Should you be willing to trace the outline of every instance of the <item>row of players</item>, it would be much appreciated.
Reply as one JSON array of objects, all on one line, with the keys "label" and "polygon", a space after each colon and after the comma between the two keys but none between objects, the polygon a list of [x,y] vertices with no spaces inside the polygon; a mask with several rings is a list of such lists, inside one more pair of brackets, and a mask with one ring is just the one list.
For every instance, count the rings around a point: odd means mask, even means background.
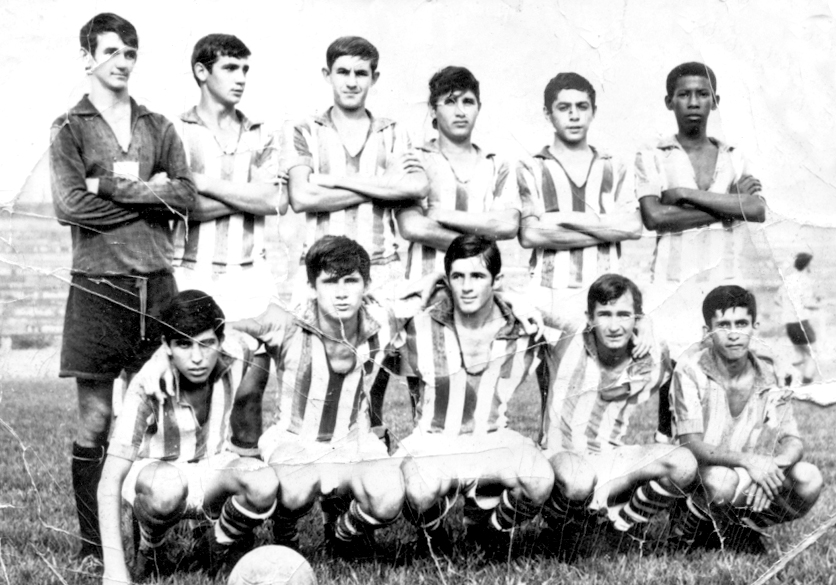
[{"label": "row of players", "polygon": [[[264,252],[264,216],[292,209],[306,214],[305,250],[325,234],[353,235],[370,256],[372,282],[394,288],[406,272],[411,279],[441,269],[443,253],[460,233],[478,233],[500,239],[518,236],[522,245],[534,249],[533,286],[541,307],[583,307],[584,291],[600,274],[618,271],[619,241],[639,237],[642,223],[659,233],[653,262],[657,286],[675,285],[704,266],[718,265],[733,275],[741,221],[763,221],[765,210],[758,181],[746,172],[739,151],[706,135],[707,118],[719,102],[714,73],[701,63],[682,64],[668,75],[666,104],[676,115],[678,134],[638,156],[635,172],[587,144],[586,136],[596,110],[595,91],[586,79],[574,73],[557,74],[546,86],[544,110],[555,130],[555,141],[530,161],[513,164],[473,144],[471,138],[481,104],[478,80],[464,67],[447,67],[431,78],[429,107],[439,138],[413,150],[401,125],[374,116],[365,108],[368,92],[379,76],[377,49],[362,37],[342,37],[328,47],[323,75],[333,89],[333,106],[321,115],[287,126],[282,138],[235,109],[244,92],[250,52],[237,37],[209,34],[195,45],[191,68],[200,90],[199,104],[181,116],[179,134],[171,122],[137,104],[129,95],[128,82],[136,62],[139,43],[135,27],[117,15],[104,12],[82,26],[80,38],[91,92],[54,122],[50,161],[56,218],[71,229],[73,244],[72,279],[65,318],[60,375],[77,379],[80,417],[73,453],[72,473],[83,543],[80,555],[101,557],[96,495],[111,426],[113,382],[121,372],[135,373],[159,342],[146,334],[147,315],[157,315],[179,289],[202,289],[217,299],[229,319],[240,319],[265,306],[275,290]],[[263,390],[267,380],[267,355],[256,355],[247,384]],[[397,231],[411,242],[405,272],[396,250]],[[242,433],[242,447],[251,449],[261,432],[258,426]],[[305,292],[303,269],[293,291]]]},{"label": "row of players", "polygon": [[[276,543],[298,547],[296,522],[320,500],[328,546],[347,559],[373,555],[374,533],[403,515],[419,529],[419,542],[440,555],[453,549],[443,521],[459,495],[465,499],[464,521],[486,554],[507,553],[516,528],[542,511],[553,553],[572,558],[585,523],[596,513],[610,521],[613,530],[640,540],[651,517],[671,509],[670,545],[685,549],[719,536],[729,546],[751,546],[764,527],[804,516],[816,502],[823,484],[818,468],[802,460],[803,450],[790,399],[771,363],[748,350],[758,317],[753,294],[733,284],[715,288],[703,299],[702,312],[709,342],[673,367],[666,346],[637,338],[637,324],[642,318],[642,293],[629,278],[612,274],[600,276],[588,290],[586,315],[544,316],[548,328],[535,328],[516,317],[510,295],[501,292],[501,256],[495,242],[481,235],[457,236],[444,256],[446,290],[425,310],[419,297],[382,306],[366,297],[370,282],[370,257],[358,243],[343,236],[325,236],[307,252],[306,273],[314,298],[296,316],[273,304],[259,317],[226,324],[260,338],[274,361],[279,384],[273,425],[259,439],[261,462],[224,449],[248,365],[246,344],[224,333],[224,313],[211,297],[194,289],[180,293],[162,313],[163,345],[132,381],[112,436],[99,491],[105,584],[129,581],[122,543],[120,501],[130,505],[141,529],[135,578],[172,569],[176,556],[165,544],[166,532],[183,518],[208,515],[216,520],[198,550],[213,572],[231,564],[253,546],[253,530],[270,517]],[[388,446],[372,428],[371,387],[384,367],[406,377],[412,404],[413,432]],[[676,444],[624,445],[632,412],[670,383]],[[508,427],[507,403],[528,380],[536,380],[543,400],[537,443]]]}]

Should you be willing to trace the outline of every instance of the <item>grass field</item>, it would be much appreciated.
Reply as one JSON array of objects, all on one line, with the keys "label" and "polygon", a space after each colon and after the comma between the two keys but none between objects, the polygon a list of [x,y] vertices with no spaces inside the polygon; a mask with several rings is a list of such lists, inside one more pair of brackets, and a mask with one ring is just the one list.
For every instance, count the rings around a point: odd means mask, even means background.
[{"label": "grass field", "polygon": [[[513,550],[511,562],[486,562],[475,549],[459,538],[453,561],[425,559],[408,562],[413,532],[403,520],[378,535],[384,557],[376,563],[350,564],[326,556],[321,550],[321,528],[312,516],[302,526],[303,554],[309,558],[321,584],[342,583],[385,583],[414,585],[420,583],[493,583],[500,584],[563,583],[584,584],[693,583],[750,583],[798,541],[836,512],[836,494],[832,484],[836,468],[834,411],[799,403],[796,410],[806,442],[806,459],[820,466],[827,484],[820,501],[806,519],[776,529],[766,557],[718,552],[700,552],[687,555],[633,549],[621,554],[603,538],[587,535],[582,557],[572,565],[563,564],[538,549],[541,527],[538,520],[523,530],[520,550]],[[62,380],[4,380],[0,405],[0,540],[0,584],[96,583],[96,576],[82,572],[70,558],[77,545],[76,524],[69,471],[69,453],[74,430],[76,406],[73,381]],[[836,537],[828,533],[811,549],[799,556],[782,574],[783,583],[833,583],[836,579]],[[540,401],[532,387],[514,397],[510,414],[511,426],[533,436]],[[408,400],[402,386],[393,385],[387,399],[388,425],[401,437],[409,430]],[[651,437],[655,418],[655,404],[646,404],[638,414],[632,440],[643,441]],[[176,573],[160,582],[172,585],[205,585],[212,582],[201,574]],[[461,537],[461,512],[457,510],[450,523],[454,537]]]}]

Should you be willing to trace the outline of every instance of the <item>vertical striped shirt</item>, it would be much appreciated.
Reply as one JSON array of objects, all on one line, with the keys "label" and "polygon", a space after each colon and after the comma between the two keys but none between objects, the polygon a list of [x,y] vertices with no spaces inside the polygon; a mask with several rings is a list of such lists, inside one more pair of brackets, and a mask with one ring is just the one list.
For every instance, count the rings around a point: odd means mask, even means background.
[{"label": "vertical striped shirt", "polygon": [[[181,134],[191,171],[215,179],[241,183],[274,181],[278,175],[279,149],[276,135],[267,131],[262,123],[250,120],[236,110],[242,128],[237,143],[224,149],[212,131],[199,117],[194,107],[181,115]],[[174,265],[222,273],[230,266],[248,265],[266,257],[264,233],[265,217],[248,213],[238,213],[208,221],[178,221],[175,228],[175,242]]]},{"label": "vertical striped shirt", "polygon": [[[404,129],[393,121],[374,117],[369,113],[371,124],[366,143],[357,155],[352,157],[345,148],[334,124],[329,110],[325,113],[297,123],[285,124],[283,145],[282,166],[288,170],[296,166],[309,166],[315,173],[338,176],[360,175],[370,177],[381,176],[395,159],[409,149],[410,141]],[[397,259],[396,229],[392,209],[370,201],[338,211],[306,213],[306,230],[302,261],[307,250],[315,241],[325,235],[345,235],[357,241],[368,251],[373,264],[385,264]]]},{"label": "vertical striped shirt", "polygon": [[[513,176],[509,177],[511,167],[508,161],[502,159],[495,154],[474,146],[480,158],[469,180],[465,183],[458,180],[449,162],[440,150],[437,140],[433,139],[417,149],[423,153],[424,163],[430,186],[429,197],[421,202],[425,213],[430,208],[446,210],[469,211],[476,213],[513,209],[522,212],[517,182]],[[444,252],[418,242],[413,242],[409,245],[406,277],[410,280],[416,280],[433,272],[443,271]]]},{"label": "vertical striped shirt", "polygon": [[358,425],[369,427],[369,389],[383,362],[388,345],[400,326],[392,311],[370,303],[364,304],[359,311],[360,325],[357,345],[352,349],[356,357],[354,368],[345,373],[337,373],[332,369],[327,353],[324,336],[318,325],[316,300],[310,302],[302,316],[295,319],[274,305],[255,320],[263,329],[263,333],[255,335],[265,342],[276,364],[278,391],[277,401],[278,411],[273,418],[273,424],[306,440],[325,442],[342,439]]},{"label": "vertical striped shirt", "polygon": [[240,343],[227,338],[222,347],[223,351],[210,378],[210,389],[206,397],[207,417],[201,425],[198,421],[194,410],[177,387],[173,398],[167,399],[161,404],[153,397],[147,395],[137,384],[130,385],[124,399],[120,416],[116,419],[107,454],[114,455],[132,461],[138,458],[150,458],[164,461],[195,462],[221,453],[230,434],[229,419],[236,393],[250,358],[249,351]]},{"label": "vertical striped shirt", "polygon": [[[547,146],[536,155],[530,169],[522,165],[518,168],[518,177],[523,205],[522,219],[534,216],[540,218],[547,212],[586,212],[599,214],[635,211],[639,208],[632,187],[627,181],[626,166],[610,155],[592,148],[593,156],[586,179],[582,185],[575,184],[559,161],[553,156]],[[619,273],[620,243],[603,243],[599,245],[560,251],[540,248],[534,250],[531,257],[532,281],[535,285],[554,289],[587,287],[599,276],[606,273]]]},{"label": "vertical striped shirt", "polygon": [[514,392],[542,367],[542,375],[536,375],[539,382],[554,369],[553,349],[558,342],[550,329],[548,341],[538,341],[526,334],[507,306],[497,299],[506,321],[491,344],[489,361],[481,371],[468,371],[463,361],[462,352],[454,321],[452,300],[446,299],[407,322],[404,329],[404,345],[400,347],[401,373],[407,376],[414,407],[414,425],[424,432],[451,435],[488,433],[507,426],[507,406]]},{"label": "vertical striped shirt", "polygon": [[[710,225],[681,232],[668,232],[657,234],[652,267],[653,282],[682,282],[697,273],[720,266],[722,278],[729,279],[739,274],[738,263],[744,240],[749,237],[746,222],[734,220],[718,221]],[[636,194],[639,199],[648,196],[660,197],[663,191],[676,187],[698,189],[691,160],[674,135],[663,140],[654,148],[639,151],[635,163]],[[707,190],[711,192],[730,194],[732,187],[748,173],[745,160],[739,150],[714,138],[709,139],[719,148],[713,180]]]},{"label": "vertical striped shirt", "polygon": [[780,387],[777,376],[771,363],[750,353],[749,359],[754,370],[754,381],[751,394],[742,411],[735,416],[730,412],[724,378],[719,369],[714,352],[711,348],[706,348],[679,362],[675,369],[671,391],[671,406],[674,417],[674,435],[678,437],[693,433],[702,433],[705,443],[721,446],[727,450],[748,453],[773,454],[781,439],[788,436],[800,437],[791,403],[792,393],[789,389]]},{"label": "vertical striped shirt", "polygon": [[664,345],[655,345],[647,355],[640,359],[632,358],[615,380],[607,376],[599,361],[594,331],[587,328],[574,337],[561,360],[557,374],[552,380],[544,404],[540,443],[543,448],[553,450],[568,450],[593,453],[607,452],[624,444],[623,439],[628,428],[630,417],[636,408],[658,392],[659,388],[671,379],[672,367],[668,350]]}]

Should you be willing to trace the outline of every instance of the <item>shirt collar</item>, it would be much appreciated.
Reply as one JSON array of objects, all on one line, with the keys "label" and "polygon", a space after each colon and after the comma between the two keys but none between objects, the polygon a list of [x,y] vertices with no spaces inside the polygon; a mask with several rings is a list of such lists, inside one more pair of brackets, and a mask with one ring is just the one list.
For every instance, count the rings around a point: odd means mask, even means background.
[{"label": "shirt collar", "polygon": [[[90,100],[88,94],[84,94],[81,100],[68,112],[73,115],[86,116],[95,116],[100,115],[100,113]],[[147,115],[151,113],[145,106],[139,105],[131,96],[130,100],[131,110],[131,117],[134,119]]]},{"label": "shirt collar", "polygon": [[[295,320],[300,327],[313,334],[322,337],[322,333],[318,319],[318,305],[316,299],[310,299],[301,314],[295,316]],[[366,305],[367,301],[364,301],[360,308],[359,313],[358,344],[366,341],[374,335],[381,329],[381,325],[371,314],[368,310]]]},{"label": "shirt collar", "polygon": [[[183,122],[203,125],[207,125],[200,117],[197,111],[197,106],[194,106],[179,116]],[[241,111],[236,109],[235,111],[239,121],[242,125],[244,132],[247,132],[263,124],[260,120],[251,120],[244,115]]]},{"label": "shirt collar", "polygon": [[[677,149],[684,151],[683,147],[676,137],[676,135],[672,135],[663,139],[658,143],[657,148],[664,150]],[[707,137],[717,147],[720,152],[729,152],[735,149],[734,147],[714,137]]]},{"label": "shirt collar", "polygon": [[[394,124],[392,120],[381,118],[377,118],[366,108],[366,113],[369,117],[371,121],[371,132],[373,133],[378,132]],[[334,107],[335,106],[331,106],[323,113],[314,118],[315,122],[321,125],[329,127],[336,130],[331,113]]]},{"label": "shirt collar", "polygon": [[[754,390],[754,394],[761,394],[776,385],[774,378],[770,381],[768,374],[767,362],[758,357],[749,351],[747,356],[755,371]],[[723,386],[724,378],[721,372],[716,354],[711,348],[704,348],[701,353],[698,360],[698,366],[708,377]]]},{"label": "shirt collar", "polygon": [[[533,156],[540,159],[549,159],[554,161],[559,162],[554,156],[550,150],[549,145],[546,145],[543,149]],[[608,159],[613,157],[607,152],[600,151],[595,147],[590,145],[589,148],[593,151],[594,158],[603,159]]]},{"label": "shirt collar", "polygon": [[[442,154],[437,139],[434,138],[417,147],[417,149],[427,153]],[[484,150],[475,144],[472,144],[473,147],[481,157],[488,158],[495,157],[496,153],[491,150]]]},{"label": "shirt collar", "polygon": [[[515,339],[526,335],[523,326],[515,317],[510,307],[499,298],[495,296],[494,299],[500,310],[506,322],[498,332],[495,339]],[[429,308],[429,316],[443,325],[455,330],[454,313],[454,307],[452,298],[448,297]]]}]

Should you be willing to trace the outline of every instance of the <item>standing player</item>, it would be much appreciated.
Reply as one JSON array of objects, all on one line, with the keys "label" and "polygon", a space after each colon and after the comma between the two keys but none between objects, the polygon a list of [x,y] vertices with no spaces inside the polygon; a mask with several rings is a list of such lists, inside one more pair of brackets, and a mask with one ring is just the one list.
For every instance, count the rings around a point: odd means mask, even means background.
[{"label": "standing player", "polygon": [[631,183],[626,178],[626,167],[617,159],[589,145],[587,135],[596,111],[596,92],[587,79],[575,73],[562,72],[549,81],[544,91],[544,112],[555,131],[553,143],[536,155],[530,169],[521,168],[521,193],[524,207],[519,239],[523,247],[535,249],[532,256],[532,291],[536,296],[538,306],[549,311],[558,310],[568,314],[580,314],[584,309],[586,290],[597,277],[605,273],[618,272],[622,241],[640,238],[641,220]]},{"label": "standing player", "polygon": [[425,203],[400,211],[397,216],[401,234],[410,242],[406,272],[407,279],[416,280],[431,273],[443,271],[443,254],[454,239],[464,233],[473,233],[500,239],[510,239],[517,235],[521,208],[517,183],[513,174],[509,179],[509,163],[473,144],[471,138],[481,107],[479,82],[467,68],[448,66],[434,74],[429,83],[429,106],[438,137],[419,147],[429,181],[429,194]]},{"label": "standing player", "polygon": [[764,549],[759,537],[760,528],[797,519],[808,513],[817,500],[822,488],[822,475],[815,465],[802,461],[803,445],[793,413],[790,390],[783,388],[771,362],[752,353],[748,347],[757,327],[756,299],[750,292],[738,286],[719,286],[705,297],[702,307],[706,335],[710,335],[712,343],[682,360],[675,369],[672,396],[676,439],[693,453],[699,464],[700,489],[690,497],[673,529],[681,544],[689,546],[698,540],[702,542],[718,528],[726,535],[733,534],[731,545],[755,551]]},{"label": "standing player", "polygon": [[[417,155],[408,151],[410,144],[405,131],[392,120],[374,117],[365,107],[368,93],[379,77],[377,49],[365,39],[358,37],[340,37],[328,47],[323,75],[333,89],[333,105],[325,113],[285,127],[283,166],[288,170],[290,202],[295,212],[306,212],[305,250],[324,235],[345,235],[358,241],[371,256],[371,279],[375,287],[385,287],[403,274],[398,256],[392,208],[409,204],[426,196],[427,179]],[[295,291],[306,290],[299,277]],[[295,295],[294,304],[302,299]]]},{"label": "standing player", "polygon": [[787,333],[793,345],[801,355],[801,363],[802,385],[811,384],[816,373],[817,367],[813,354],[816,340],[816,333],[811,323],[812,313],[818,311],[821,300],[816,294],[813,280],[810,273],[811,254],[804,252],[797,254],[794,263],[795,271],[787,276],[784,281],[789,302],[784,307],[785,320]]},{"label": "standing player", "polygon": [[[266,258],[264,226],[266,215],[287,212],[287,198],[279,179],[279,148],[276,139],[261,122],[250,120],[235,107],[243,97],[249,66],[250,49],[234,35],[210,34],[196,42],[191,59],[192,72],[200,90],[200,103],[181,115],[181,133],[199,195],[194,212],[188,220],[177,222],[175,234],[175,275],[179,289],[199,289],[209,292],[223,308],[228,319],[237,320],[264,311],[276,289]],[[265,353],[255,356],[238,399],[247,400],[248,408],[235,410],[233,442],[238,447],[254,447],[261,432],[261,398],[269,373],[269,358]]]},{"label": "standing player", "polygon": [[128,94],[128,81],[137,60],[138,36],[132,24],[115,14],[105,13],[93,17],[80,31],[80,42],[90,83],[90,93],[53,123],[50,156],[53,200],[58,222],[70,226],[73,244],[72,279],[66,309],[59,376],[77,379],[79,406],[79,426],[73,449],[72,475],[82,539],[80,557],[102,557],[97,517],[96,490],[104,461],[111,418],[113,383],[122,370],[134,373],[156,347],[145,338],[146,317],[168,303],[176,291],[172,271],[173,243],[170,222],[194,206],[195,191],[183,148],[171,122],[137,104]]},{"label": "standing player", "polygon": [[461,235],[452,242],[445,255],[445,270],[452,296],[407,322],[405,340],[400,350],[401,370],[407,377],[414,407],[414,431],[402,441],[396,457],[406,457],[402,466],[410,519],[423,530],[431,546],[442,552],[449,552],[450,542],[442,522],[460,492],[466,494],[466,520],[489,554],[506,551],[513,528],[536,515],[552,490],[554,476],[550,465],[533,441],[507,428],[507,406],[514,392],[552,355],[553,347],[529,334],[495,293],[500,281],[501,255],[493,239],[475,235]]},{"label": "standing player", "polygon": [[563,554],[571,559],[587,510],[607,512],[614,528],[625,533],[635,533],[634,526],[646,524],[651,516],[664,510],[689,487],[696,474],[696,460],[686,449],[665,445],[624,445],[624,439],[633,411],[670,382],[672,368],[667,348],[658,342],[640,357],[633,357],[637,323],[642,317],[642,294],[632,281],[620,275],[607,274],[598,278],[588,290],[587,327],[572,339],[544,398],[541,444],[548,454],[555,472],[555,489],[543,512],[552,532],[561,535],[551,540],[559,542],[562,538]]},{"label": "standing player", "polygon": [[141,530],[134,579],[141,581],[153,574],[159,574],[174,566],[164,545],[167,532],[183,518],[208,516],[216,518],[209,540],[211,571],[230,565],[253,545],[252,533],[274,510],[278,483],[274,473],[255,459],[244,459],[223,449],[229,432],[230,414],[236,391],[247,367],[249,357],[243,344],[224,343],[224,314],[213,298],[200,291],[190,290],[179,293],[161,313],[163,351],[174,374],[175,389],[173,398],[160,401],[146,395],[137,382],[129,386],[122,411],[115,424],[99,489],[101,528],[104,553],[104,584],[130,583],[123,547],[121,504],[123,500],[131,507]]}]

